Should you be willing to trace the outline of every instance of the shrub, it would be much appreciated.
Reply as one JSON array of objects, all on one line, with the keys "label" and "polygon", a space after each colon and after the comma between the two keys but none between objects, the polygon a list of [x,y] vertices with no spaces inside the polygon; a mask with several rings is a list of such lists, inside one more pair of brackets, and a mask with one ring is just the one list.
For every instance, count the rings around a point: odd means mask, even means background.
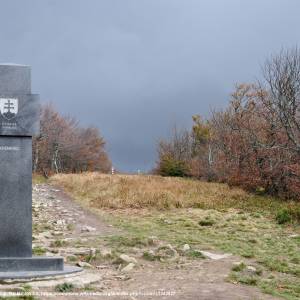
[{"label": "shrub", "polygon": [[169,176],[184,177],[188,175],[188,169],[185,162],[180,160],[177,160],[171,157],[164,157],[160,163],[159,171],[160,175],[165,176]]},{"label": "shrub", "polygon": [[278,224],[284,224],[290,222],[291,222],[291,216],[288,210],[287,209],[283,209],[279,211],[278,212],[276,216],[276,220]]}]

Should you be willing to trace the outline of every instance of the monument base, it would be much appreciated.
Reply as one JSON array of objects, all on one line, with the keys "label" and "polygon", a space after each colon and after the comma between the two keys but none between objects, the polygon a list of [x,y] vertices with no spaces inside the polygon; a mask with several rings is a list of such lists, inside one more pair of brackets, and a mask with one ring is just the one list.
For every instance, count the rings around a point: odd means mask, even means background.
[{"label": "monument base", "polygon": [[82,268],[78,267],[70,266],[64,266],[64,262],[62,257],[8,257],[6,258],[0,258],[0,280],[15,279],[25,279],[46,277],[57,276],[65,275],[82,271]]},{"label": "monument base", "polygon": [[4,272],[0,272],[0,281],[5,280],[27,280],[41,278],[47,278],[51,279],[51,277],[53,277],[67,275],[79,272],[83,271],[82,270],[82,269],[78,267],[69,266],[65,266],[64,270],[60,271],[28,271]]}]

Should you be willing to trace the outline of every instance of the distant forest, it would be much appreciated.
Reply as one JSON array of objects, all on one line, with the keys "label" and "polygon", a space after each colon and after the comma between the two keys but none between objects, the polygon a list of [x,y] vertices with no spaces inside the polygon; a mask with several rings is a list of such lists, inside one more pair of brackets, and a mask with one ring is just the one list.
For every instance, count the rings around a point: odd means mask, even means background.
[{"label": "distant forest", "polygon": [[285,198],[300,199],[300,52],[298,48],[283,51],[267,60],[262,68],[262,82],[239,84],[231,96],[230,103],[226,109],[212,112],[210,117],[206,121],[198,115],[193,116],[194,125],[191,130],[179,130],[175,129],[171,138],[160,142],[158,146],[159,159],[156,167],[155,172],[165,176],[189,176],[211,181],[225,182],[231,185],[236,185],[257,193],[266,193]]},{"label": "distant forest", "polygon": [[64,117],[57,112],[52,105],[47,105],[41,108],[41,126],[40,135],[35,137],[33,141],[33,172],[40,173],[46,176],[55,173],[71,173],[89,171],[95,171],[108,172],[111,167],[111,163],[105,149],[105,142],[98,129],[91,127],[85,128],[80,126],[78,121],[74,118],[70,117]]}]

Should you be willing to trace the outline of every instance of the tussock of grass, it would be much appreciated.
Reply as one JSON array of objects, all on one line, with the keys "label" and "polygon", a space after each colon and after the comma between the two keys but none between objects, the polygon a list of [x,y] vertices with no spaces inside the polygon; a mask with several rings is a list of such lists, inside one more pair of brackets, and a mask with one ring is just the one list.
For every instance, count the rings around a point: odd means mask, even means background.
[{"label": "tussock of grass", "polygon": [[231,279],[238,282],[246,285],[250,285],[254,286],[257,285],[258,281],[258,280],[257,276],[249,275],[239,275],[235,273],[231,275]]},{"label": "tussock of grass", "polygon": [[185,255],[188,257],[196,259],[194,258],[197,258],[204,259],[205,257],[201,252],[201,251],[192,250],[188,250]]},{"label": "tussock of grass", "polygon": [[46,249],[39,246],[35,247],[32,249],[33,254],[39,256],[44,255],[46,253]]},{"label": "tussock of grass", "polygon": [[50,246],[53,247],[62,247],[67,246],[67,242],[63,240],[56,240],[52,242],[51,242]]},{"label": "tussock of grass", "polygon": [[242,261],[242,263],[235,265],[232,269],[232,271],[236,272],[240,272],[244,270],[246,267],[246,266]]},{"label": "tussock of grass", "polygon": [[54,175],[50,181],[64,187],[66,191],[70,193],[83,203],[96,208],[109,208],[116,209],[133,208],[137,209],[144,208],[155,208],[163,210],[174,208],[184,208],[221,209],[236,208],[253,212],[259,215],[258,212],[270,212],[274,215],[281,209],[285,209],[291,212],[290,214],[293,219],[300,218],[300,204],[292,201],[288,202],[284,202],[274,198],[250,194],[238,188],[231,188],[225,184],[203,182],[191,179],[161,177],[157,176],[117,175],[107,175],[96,173],[86,173],[82,174]]},{"label": "tussock of grass", "polygon": [[282,224],[289,223],[291,221],[291,217],[289,211],[286,209],[282,209],[284,210],[280,210],[277,212],[276,219],[278,223],[278,224]]},{"label": "tussock of grass", "polygon": [[74,285],[71,283],[66,283],[68,282],[61,284],[60,284],[55,287],[55,291],[63,293],[66,292],[66,293],[68,292],[72,292],[74,289]]}]

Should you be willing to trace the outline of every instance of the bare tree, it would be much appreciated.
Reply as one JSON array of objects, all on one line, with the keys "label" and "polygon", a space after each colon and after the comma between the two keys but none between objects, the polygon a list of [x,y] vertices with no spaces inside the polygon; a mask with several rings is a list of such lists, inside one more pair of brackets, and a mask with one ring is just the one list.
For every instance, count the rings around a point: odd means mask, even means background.
[{"label": "bare tree", "polygon": [[291,144],[289,147],[300,154],[300,52],[298,48],[295,48],[290,50],[282,50],[280,54],[272,57],[271,59],[267,60],[263,70],[265,80],[267,84],[267,88],[270,92],[270,97],[264,98],[264,103],[270,114],[275,117],[280,125],[284,130]]}]

